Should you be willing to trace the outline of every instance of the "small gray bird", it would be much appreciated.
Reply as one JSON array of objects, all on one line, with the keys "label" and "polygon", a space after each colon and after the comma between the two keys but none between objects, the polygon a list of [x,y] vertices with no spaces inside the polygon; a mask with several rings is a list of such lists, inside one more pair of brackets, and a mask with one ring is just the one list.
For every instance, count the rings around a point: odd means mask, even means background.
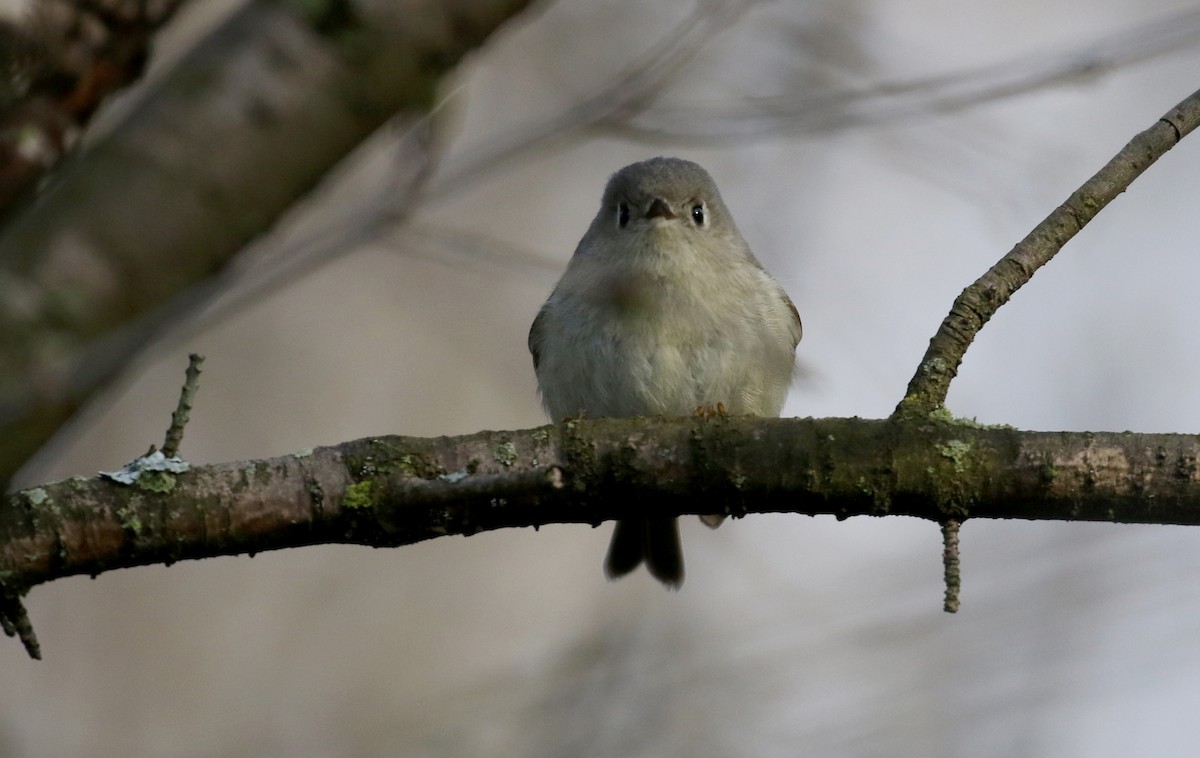
[{"label": "small gray bird", "polygon": [[[727,413],[778,417],[785,400],[802,331],[797,310],[780,285],[760,265],[739,232],[710,175],[701,166],[683,159],[658,157],[624,167],[608,180],[599,210],[554,289],[532,324],[528,340],[544,406],[554,421],[567,417],[679,416],[722,406]],[[604,567],[610,580],[627,574],[644,561],[652,575],[671,588],[679,588],[685,575],[676,518],[620,519],[615,528]],[[715,527],[720,518],[704,519]]]}]

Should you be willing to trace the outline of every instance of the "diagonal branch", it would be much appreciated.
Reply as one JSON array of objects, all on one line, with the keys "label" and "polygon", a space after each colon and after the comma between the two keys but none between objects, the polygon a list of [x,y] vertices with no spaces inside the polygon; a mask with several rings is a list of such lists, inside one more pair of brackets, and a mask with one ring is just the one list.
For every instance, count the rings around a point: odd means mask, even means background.
[{"label": "diagonal branch", "polygon": [[172,19],[186,0],[167,0],[152,6],[144,1],[133,5],[97,0],[73,0],[55,12],[36,2],[23,24],[0,22],[0,216],[35,187],[39,179],[80,142],[79,137],[105,98],[141,78],[155,33]]},{"label": "diagonal branch", "polygon": [[1200,90],[1174,107],[1150,127],[1135,137],[1097,173],[1086,182],[989,270],[960,294],[935,335],[893,416],[923,417],[941,406],[966,351],[978,332],[1000,307],[1093,218],[1151,165],[1200,124]]}]

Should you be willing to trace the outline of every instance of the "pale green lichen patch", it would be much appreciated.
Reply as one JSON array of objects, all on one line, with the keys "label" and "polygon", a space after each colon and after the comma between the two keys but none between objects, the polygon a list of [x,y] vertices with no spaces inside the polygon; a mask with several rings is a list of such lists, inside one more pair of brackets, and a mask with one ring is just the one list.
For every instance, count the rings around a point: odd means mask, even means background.
[{"label": "pale green lichen patch", "polygon": [[955,473],[960,474],[965,471],[965,461],[971,450],[971,444],[960,440],[950,440],[943,445],[937,445],[936,448],[941,455],[953,462]]},{"label": "pale green lichen patch", "polygon": [[941,374],[947,372],[947,362],[940,356],[935,356],[921,365],[921,370],[927,374],[937,373]]},{"label": "pale green lichen patch", "polygon": [[369,481],[364,481],[351,485],[346,488],[342,501],[342,507],[349,509],[361,509],[373,507],[373,482]]},{"label": "pale green lichen patch", "polygon": [[405,453],[399,457],[393,465],[395,471],[405,477],[427,479],[434,479],[446,472],[435,459],[423,453]]},{"label": "pale green lichen patch", "polygon": [[493,458],[496,462],[505,467],[511,466],[518,460],[518,452],[515,444],[510,441],[506,441],[497,445],[493,450]]},{"label": "pale green lichen patch", "polygon": [[136,481],[135,485],[139,490],[162,494],[166,494],[172,492],[176,484],[176,478],[174,474],[164,471],[143,471]]},{"label": "pale green lichen patch", "polygon": [[956,417],[944,406],[940,406],[929,413],[929,418],[934,421],[956,426],[972,429],[989,430],[1011,430],[1016,428],[1007,424],[987,424],[979,421],[975,418]]},{"label": "pale green lichen patch", "polygon": [[50,498],[43,488],[38,487],[26,491],[25,494],[30,504],[34,506],[40,506]]},{"label": "pale green lichen patch", "polygon": [[132,531],[136,536],[141,534],[144,526],[134,509],[127,507],[122,507],[115,512],[122,528]]},{"label": "pale green lichen patch", "polygon": [[940,406],[929,413],[929,419],[950,424],[956,423],[956,419],[946,406]]}]

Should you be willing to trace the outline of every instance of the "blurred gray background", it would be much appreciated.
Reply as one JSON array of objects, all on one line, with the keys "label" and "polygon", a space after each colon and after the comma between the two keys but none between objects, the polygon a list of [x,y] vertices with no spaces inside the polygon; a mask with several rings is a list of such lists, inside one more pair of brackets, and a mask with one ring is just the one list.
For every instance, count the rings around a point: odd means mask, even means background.
[{"label": "blurred gray background", "polygon": [[[565,526],[448,538],[392,551],[330,546],[115,572],[36,587],[27,601],[47,659],[31,662],[14,640],[0,646],[0,756],[960,756],[1195,756],[1200,698],[1200,531],[1181,527],[969,522],[963,529],[964,604],[956,617],[941,612],[940,533],[934,524],[903,519],[848,519],[755,515],[711,532],[690,519],[684,526],[689,577],[681,593],[667,593],[643,573],[609,585],[599,569],[610,527]],[[882,417],[891,412],[951,300],[1131,138],[1200,85],[1200,3],[1159,0],[1048,0],[982,4],[923,0],[754,3],[684,43],[692,48],[644,109],[619,125],[574,125],[485,171],[481,158],[535,133],[663,48],[695,6],[661,0],[558,0],[516,19],[463,65],[434,124],[445,152],[415,216],[375,236],[347,238],[325,266],[251,296],[246,306],[201,313],[146,355],[70,433],[23,475],[26,483],[119,467],[162,438],[190,350],[209,358],[182,452],[195,463],[268,456],[374,434],[441,435],[544,424],[525,341],[528,326],[594,213],[605,178],[623,164],[661,153],[691,158],[708,167],[757,255],[791,293],[805,321],[798,375],[784,415]],[[1197,282],[1200,271],[1200,135],[1180,144],[1065,248],[981,333],[948,397],[955,414],[1032,429],[1200,432]],[[383,135],[271,238],[247,282],[386,185],[390,135]],[[229,4],[195,0],[162,42],[163,65]]]}]

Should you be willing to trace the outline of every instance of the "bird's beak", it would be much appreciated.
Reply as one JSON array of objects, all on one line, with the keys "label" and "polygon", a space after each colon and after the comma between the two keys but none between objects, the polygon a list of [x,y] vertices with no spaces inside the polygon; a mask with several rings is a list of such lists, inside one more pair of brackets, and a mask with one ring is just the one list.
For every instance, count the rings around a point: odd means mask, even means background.
[{"label": "bird's beak", "polygon": [[654,198],[647,210],[645,215],[647,219],[660,218],[669,220],[676,217],[667,203],[660,198]]}]

